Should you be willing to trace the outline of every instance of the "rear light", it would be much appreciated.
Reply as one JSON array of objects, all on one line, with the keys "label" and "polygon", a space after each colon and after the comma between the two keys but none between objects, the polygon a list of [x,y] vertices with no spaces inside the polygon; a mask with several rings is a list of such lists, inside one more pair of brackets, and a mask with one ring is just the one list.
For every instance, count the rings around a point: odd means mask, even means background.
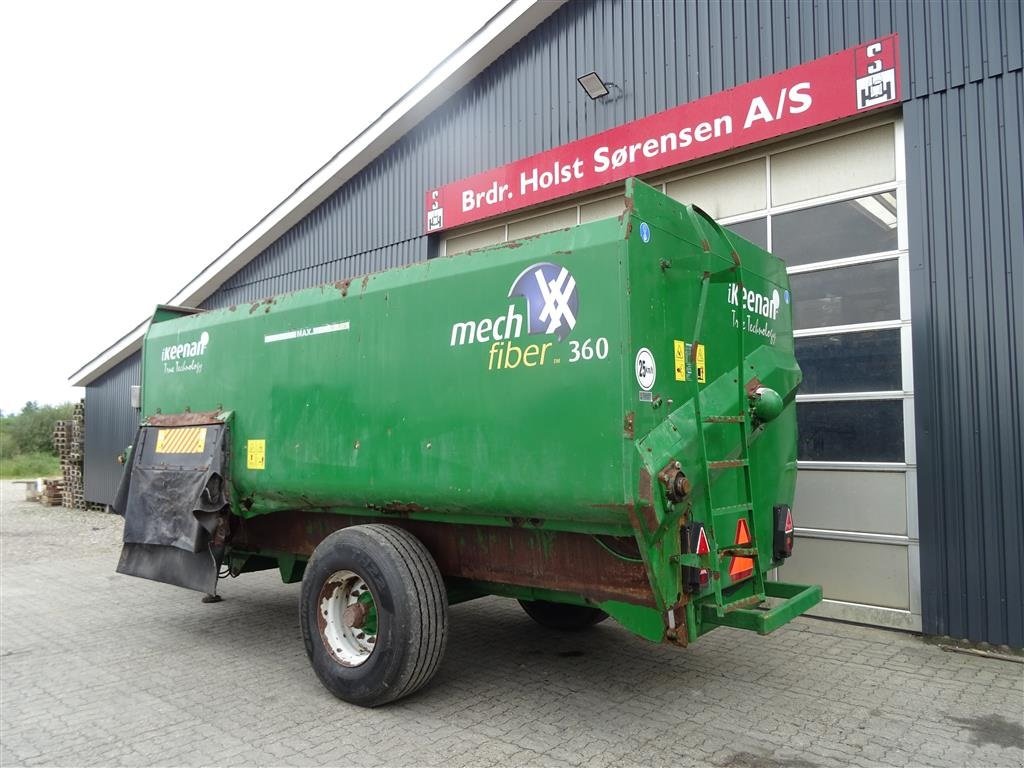
[{"label": "rear light", "polygon": [[777,561],[787,558],[793,553],[794,527],[791,507],[787,505],[775,505],[774,510],[773,544],[774,558]]},{"label": "rear light", "polygon": [[[709,554],[710,550],[709,540],[703,525],[699,523],[693,523],[684,527],[684,542],[687,552],[701,556]],[[711,579],[709,569],[688,566],[683,568],[683,576],[684,588],[687,593],[697,593],[706,587]]]},{"label": "rear light", "polygon": [[699,556],[709,554],[710,549],[707,537],[703,525],[698,524],[696,525],[697,533],[697,540],[694,552]]}]

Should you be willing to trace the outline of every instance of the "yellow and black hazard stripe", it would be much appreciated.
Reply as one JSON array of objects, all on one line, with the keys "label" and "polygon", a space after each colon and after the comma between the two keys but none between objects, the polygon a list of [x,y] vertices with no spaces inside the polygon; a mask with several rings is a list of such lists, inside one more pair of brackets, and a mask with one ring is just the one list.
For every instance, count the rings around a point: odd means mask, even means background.
[{"label": "yellow and black hazard stripe", "polygon": [[155,453],[162,454],[181,454],[204,453],[207,427],[187,427],[185,428],[162,429],[158,430]]}]

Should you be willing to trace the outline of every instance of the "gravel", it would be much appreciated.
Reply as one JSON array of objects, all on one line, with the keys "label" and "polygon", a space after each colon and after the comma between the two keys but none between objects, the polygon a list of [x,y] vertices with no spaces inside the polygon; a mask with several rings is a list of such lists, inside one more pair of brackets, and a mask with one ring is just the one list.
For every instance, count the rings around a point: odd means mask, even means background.
[{"label": "gravel", "polygon": [[117,555],[120,549],[123,520],[119,516],[99,511],[73,510],[58,506],[49,507],[37,502],[25,500],[24,486],[9,480],[0,481],[0,558],[6,564],[36,560],[42,558],[78,559],[106,554]]}]

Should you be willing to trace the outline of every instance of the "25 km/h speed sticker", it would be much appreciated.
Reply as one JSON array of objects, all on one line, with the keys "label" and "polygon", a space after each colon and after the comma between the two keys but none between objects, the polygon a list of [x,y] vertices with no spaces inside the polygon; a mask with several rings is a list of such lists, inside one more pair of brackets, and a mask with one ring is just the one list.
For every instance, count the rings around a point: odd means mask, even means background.
[{"label": "25 km/h speed sticker", "polygon": [[637,381],[642,390],[647,391],[652,390],[656,380],[656,365],[653,355],[649,349],[645,347],[640,349],[637,353],[635,360],[635,373]]}]

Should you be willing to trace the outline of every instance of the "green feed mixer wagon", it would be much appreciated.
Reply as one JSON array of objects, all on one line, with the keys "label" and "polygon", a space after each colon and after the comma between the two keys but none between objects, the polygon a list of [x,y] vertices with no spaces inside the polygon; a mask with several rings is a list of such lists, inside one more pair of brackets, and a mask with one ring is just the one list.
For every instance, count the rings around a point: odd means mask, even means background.
[{"label": "green feed mixer wagon", "polygon": [[718,225],[697,207],[681,205],[638,181],[628,181],[622,216],[212,312],[158,307],[144,341],[141,424],[114,506],[125,518],[124,545],[117,571],[215,594],[219,577],[275,567],[285,582],[301,581],[301,627],[310,662],[327,689],[344,700],[372,707],[408,695],[428,682],[440,664],[446,642],[448,605],[489,594],[516,598],[530,617],[550,629],[581,630],[610,616],[642,639],[685,646],[722,624],[767,633],[820,602],[821,590],[770,578],[792,549],[796,446],[795,393],[802,377],[793,350],[791,297],[784,263]]}]

